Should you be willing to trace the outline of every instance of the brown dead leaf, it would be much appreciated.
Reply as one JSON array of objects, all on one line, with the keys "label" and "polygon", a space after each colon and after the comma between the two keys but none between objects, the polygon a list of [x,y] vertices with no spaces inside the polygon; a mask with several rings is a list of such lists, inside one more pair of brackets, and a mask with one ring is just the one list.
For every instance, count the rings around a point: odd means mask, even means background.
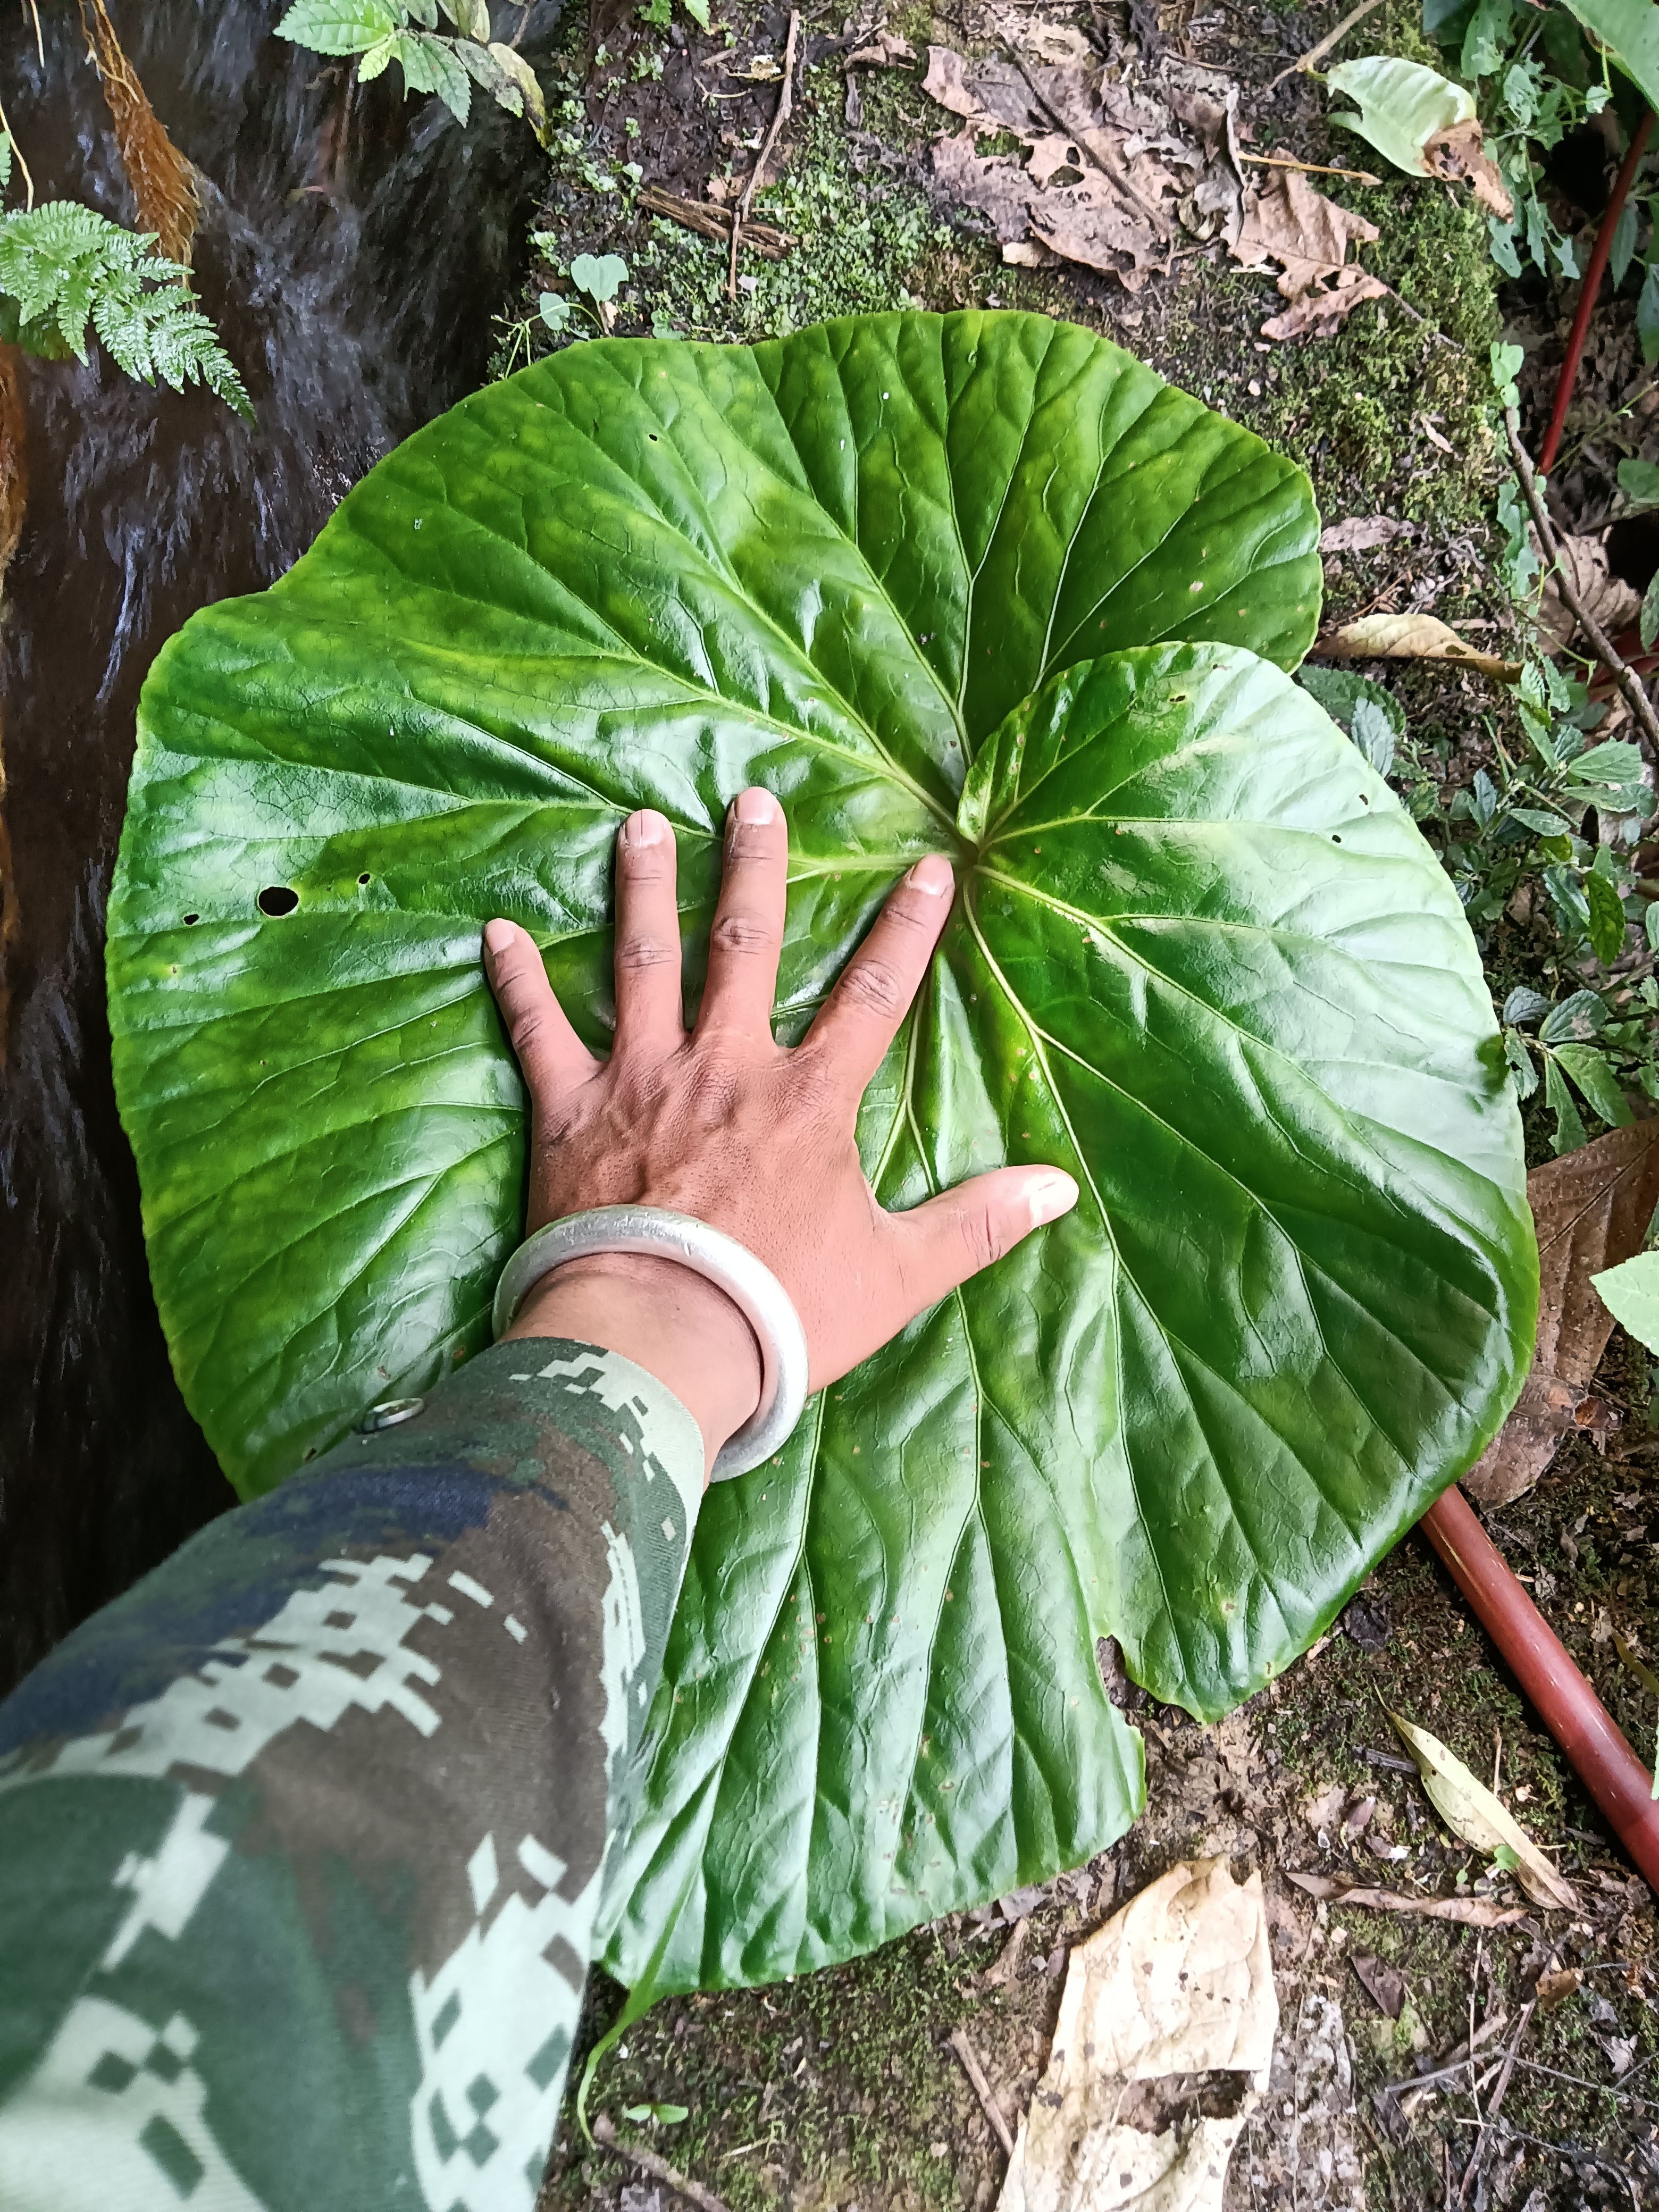
[{"label": "brown dead leaf", "polygon": [[877,33],[872,42],[854,51],[848,57],[848,64],[894,68],[913,65],[916,58],[908,40],[883,27]]},{"label": "brown dead leaf", "polygon": [[[1601,537],[1556,532],[1564,568],[1587,612],[1612,636],[1634,624],[1643,597],[1636,588],[1611,573],[1605,545]],[[1555,569],[1540,556],[1546,574],[1538,623],[1547,651],[1555,654],[1567,648],[1578,632],[1578,617],[1565,605]],[[1534,533],[1532,539],[1534,551],[1540,551]]]},{"label": "brown dead leaf", "polygon": [[1043,128],[1043,119],[1035,105],[1030,88],[1013,64],[998,57],[974,62],[945,47],[930,45],[922,89],[939,104],[968,121],[977,134],[1007,130],[1023,135]]},{"label": "brown dead leaf", "polygon": [[1085,174],[1079,182],[1046,191],[1030,200],[1029,217],[1031,231],[1039,242],[1063,258],[1118,278],[1126,290],[1135,293],[1165,261],[1158,236],[1133,210],[1125,208],[1120,197],[1104,178]]},{"label": "brown dead leaf", "polygon": [[1445,1920],[1480,1928],[1498,1928],[1512,1925],[1525,1917],[1525,1907],[1503,1907],[1492,1899],[1413,1897],[1386,1889],[1364,1887],[1322,1875],[1285,1869],[1286,1878],[1310,1895],[1328,1902]]},{"label": "brown dead leaf", "polygon": [[976,209],[990,217],[997,237],[1006,245],[1024,240],[1029,227],[1029,214],[1033,189],[1030,178],[1014,158],[1008,155],[981,157],[975,153],[973,131],[941,138],[932,149],[934,176],[958,203]]},{"label": "brown dead leaf", "polygon": [[1472,118],[1426,138],[1422,148],[1425,172],[1449,181],[1468,181],[1477,201],[1499,220],[1509,221],[1513,216],[1514,204],[1496,164],[1484,151],[1481,124]]},{"label": "brown dead leaf", "polygon": [[1003,1987],[1013,1981],[1018,1972],[1030,1924],[1028,1918],[1023,1917],[1016,1922],[1013,1931],[994,1965],[988,1969],[983,1978],[987,1987]]},{"label": "brown dead leaf", "polygon": [[1262,325],[1262,337],[1283,341],[1309,335],[1331,336],[1361,300],[1387,296],[1389,289],[1350,258],[1350,249],[1378,239],[1377,227],[1319,193],[1300,171],[1275,169],[1259,190],[1245,195],[1242,228],[1231,252],[1242,266],[1255,269],[1279,264],[1278,289],[1292,306]]},{"label": "brown dead leaf", "polygon": [[1534,1366],[1504,1429],[1463,1480],[1466,1491],[1484,1505],[1506,1504],[1531,1489],[1552,1462],[1563,1436],[1571,1428],[1611,1334],[1613,1319],[1593,1288],[1590,1276],[1629,1259],[1641,1246],[1659,1197],[1659,1119],[1648,1119],[1608,1133],[1531,1172],[1527,1190],[1538,1236],[1540,1276],[1540,1312]]},{"label": "brown dead leaf", "polygon": [[1413,525],[1393,517],[1380,514],[1368,517],[1350,517],[1322,529],[1317,548],[1322,555],[1367,551],[1392,542],[1397,538],[1414,535]]},{"label": "brown dead leaf", "polygon": [[[1006,258],[1028,264],[1054,254],[1114,276],[1132,292],[1167,265],[1174,238],[1183,226],[1202,238],[1235,235],[1242,217],[1231,136],[1237,91],[1227,80],[1194,64],[1170,64],[1157,88],[1108,72],[1080,31],[1008,8],[993,11],[1004,52],[976,59],[932,45],[922,89],[967,127],[935,144],[933,159],[935,179],[955,198],[990,216]],[[1022,155],[979,155],[978,138],[1005,131],[1024,142]]]},{"label": "brown dead leaf", "polygon": [[1261,325],[1262,337],[1285,342],[1309,335],[1324,337],[1334,336],[1350,312],[1365,300],[1391,297],[1390,287],[1354,264],[1338,271],[1330,287],[1316,286],[1297,297],[1283,313],[1273,317]]},{"label": "brown dead leaf", "polygon": [[1519,678],[1519,665],[1469,646],[1451,627],[1430,614],[1382,614],[1359,618],[1319,640],[1314,651],[1320,656],[1340,659],[1402,658],[1455,661],[1510,683]]},{"label": "brown dead leaf", "polygon": [[1553,2009],[1576,1992],[1583,1983],[1583,1972],[1578,1967],[1566,1967],[1547,1973],[1540,1978],[1536,1986],[1536,2001],[1540,2008],[1545,2011]]},{"label": "brown dead leaf", "polygon": [[1400,2018],[1407,1994],[1404,1978],[1396,1968],[1375,1957],[1363,1954],[1353,1956],[1351,1962],[1362,1985],[1388,2019],[1396,2021]]},{"label": "brown dead leaf", "polygon": [[1338,271],[1348,260],[1350,245],[1374,242],[1380,235],[1377,227],[1318,193],[1300,172],[1275,170],[1267,184],[1247,198],[1243,227],[1232,255],[1245,268],[1261,268],[1275,260],[1282,266],[1278,288],[1285,298],[1293,298]]}]

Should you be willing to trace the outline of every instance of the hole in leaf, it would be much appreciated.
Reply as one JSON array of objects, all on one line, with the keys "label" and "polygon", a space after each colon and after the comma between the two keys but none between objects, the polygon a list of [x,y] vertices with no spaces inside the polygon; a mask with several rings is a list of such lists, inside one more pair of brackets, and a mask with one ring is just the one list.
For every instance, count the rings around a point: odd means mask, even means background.
[{"label": "hole in leaf", "polygon": [[368,885],[371,879],[369,872],[365,872],[359,874],[358,881],[361,887]]},{"label": "hole in leaf", "polygon": [[192,912],[185,915],[183,918],[184,926],[192,926],[198,922],[200,918],[199,914]]},{"label": "hole in leaf", "polygon": [[271,885],[265,888],[258,895],[256,902],[261,913],[272,919],[286,915],[296,908],[299,902],[298,894],[289,886]]}]

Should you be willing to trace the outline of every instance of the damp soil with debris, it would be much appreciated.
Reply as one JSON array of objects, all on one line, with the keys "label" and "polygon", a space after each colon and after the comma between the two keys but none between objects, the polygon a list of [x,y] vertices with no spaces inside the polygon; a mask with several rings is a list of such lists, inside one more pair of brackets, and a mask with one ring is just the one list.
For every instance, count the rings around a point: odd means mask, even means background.
[{"label": "damp soil with debris", "polygon": [[[629,2032],[597,2067],[589,2106],[739,2212],[993,2207],[1006,2161],[951,2041],[963,2029],[1007,2115],[1023,2112],[1046,2068],[1069,1948],[1176,1860],[1222,1856],[1264,1880],[1281,2018],[1272,2081],[1233,2157],[1226,2205],[1409,2212],[1447,2203],[1538,2212],[1659,2203],[1659,1935],[1653,1904],[1424,1540],[1412,1536],[1371,1577],[1329,1640],[1237,1714],[1212,1728],[1128,1692],[1147,1750],[1147,1813],[1113,1850],[1047,1887],[933,1925],[850,1966],[758,1990],[670,1997]],[[1486,1524],[1632,1741],[1649,1748],[1654,1716],[1613,1652],[1613,1632],[1640,1633],[1659,1603],[1659,1435],[1648,1427],[1649,1361],[1617,1336],[1596,1384],[1626,1423],[1603,1453],[1575,1438],[1539,1487]],[[1443,1828],[1391,1729],[1390,1709],[1435,1731],[1502,1796],[1579,1893],[1577,1913],[1541,1913]],[[539,2212],[600,2204],[651,2212],[652,2179],[625,2159],[581,2144],[574,2131],[550,2166]],[[1285,1878],[1291,1869],[1415,1896],[1450,1895],[1525,1909],[1515,1924],[1491,1930],[1313,1900]],[[589,2047],[620,2012],[622,1992],[596,1975],[583,2039]],[[1516,2044],[1499,2115],[1481,2130],[1499,2068]],[[683,2122],[623,2119],[629,2107],[684,2106]],[[1474,2026],[1484,2029],[1472,2068],[1456,2063]]]},{"label": "damp soil with debris", "polygon": [[[1006,2159],[951,2039],[963,2030],[1007,2114],[1024,2110],[1046,2064],[1070,1947],[1176,1858],[1222,1855],[1264,1878],[1282,2017],[1273,2080],[1231,2161],[1230,2207],[1358,2208],[1659,2206],[1659,1937],[1652,1903],[1422,1539],[1412,1537],[1376,1571],[1330,1639],[1235,1716],[1212,1728],[1123,1691],[1148,1749],[1148,1812],[1114,1850],[1046,1887],[925,1929],[854,1965],[760,1990],[667,1998],[599,2063],[588,2105],[736,2212],[992,2207]],[[1381,515],[1405,526],[1382,542],[1326,556],[1327,621],[1427,608],[1500,652],[1513,620],[1494,573],[1489,344],[1522,335],[1528,416],[1545,404],[1572,295],[1498,287],[1481,211],[1453,186],[1409,179],[1319,181],[1379,233],[1364,261],[1387,285],[1327,336],[1275,343],[1261,330],[1284,301],[1216,243],[1181,246],[1137,289],[1080,265],[1009,265],[988,222],[940,191],[931,149],[955,121],[921,90],[930,46],[971,57],[991,51],[989,1],[800,10],[793,100],[732,273],[730,215],[776,114],[790,16],[784,8],[719,5],[709,33],[658,1],[574,22],[553,94],[555,159],[524,292],[499,320],[498,373],[561,344],[538,313],[544,291],[565,297],[574,328],[754,340],[839,313],[901,307],[1032,307],[1099,330],[1309,468],[1326,525]],[[1616,1333],[1595,1386],[1621,1425],[1568,1443],[1537,1490],[1493,1516],[1491,1531],[1639,1750],[1651,1753],[1654,1716],[1615,1654],[1614,1631],[1640,1638],[1659,1598],[1659,1448],[1648,1358]],[[1154,76],[1167,58],[1221,73],[1237,88],[1238,145],[1247,154],[1354,167],[1357,140],[1328,126],[1321,88],[1286,69],[1347,10],[1093,0],[1041,12]],[[1441,1826],[1391,1730],[1390,1708],[1436,1732],[1504,1797],[1578,1889],[1577,1914],[1540,1913]],[[1450,783],[1468,781],[1508,708],[1498,687],[1467,669],[1392,666],[1389,682]],[[1647,433],[1628,302],[1593,362],[1587,406],[1617,414],[1612,442],[1581,434],[1571,515],[1606,520],[1612,466]],[[586,2143],[568,2121],[540,2197],[541,2212],[659,2212],[673,2191],[628,2158]],[[1513,1925],[1486,1929],[1315,1901],[1286,1878],[1291,1871],[1525,1907]],[[1387,0],[1340,52],[1429,55],[1408,0]],[[620,254],[630,273],[611,307],[590,313],[568,274],[580,254]],[[596,1974],[587,1999],[583,2050],[618,2016],[623,1993]],[[850,59],[883,43],[896,64]]]}]

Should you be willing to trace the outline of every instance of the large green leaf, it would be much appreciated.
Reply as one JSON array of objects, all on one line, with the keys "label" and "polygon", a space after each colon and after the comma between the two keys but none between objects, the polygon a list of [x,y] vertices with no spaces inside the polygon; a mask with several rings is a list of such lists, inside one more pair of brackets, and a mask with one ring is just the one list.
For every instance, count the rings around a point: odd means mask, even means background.
[{"label": "large green leaf", "polygon": [[756,1980],[854,1954],[931,1915],[1074,1863],[1120,1832],[1139,1803],[1140,1748],[1103,1693],[1095,1639],[1115,1634],[1137,1680],[1206,1715],[1232,1705],[1318,1633],[1371,1562],[1491,1436],[1525,1367],[1536,1288],[1516,1118],[1474,948],[1446,878],[1362,756],[1287,678],[1316,624],[1317,520],[1301,474],[1098,338],[1032,316],[854,319],[752,349],[617,342],[578,346],[460,406],[380,465],[277,587],[198,614],[151,674],[110,926],[118,1090],[140,1164],[156,1292],[185,1395],[240,1486],[264,1490],[380,1397],[483,1342],[492,1279],[520,1225],[522,1093],[478,972],[478,927],[495,911],[524,921],[586,1034],[606,1034],[610,848],[619,817],[648,801],[678,824],[690,973],[700,973],[725,803],[753,780],[787,805],[793,860],[781,1028],[798,1031],[897,874],[921,851],[952,850],[963,889],[927,988],[862,1111],[866,1165],[892,1206],[1001,1160],[1060,1160],[1080,1176],[1084,1201],[814,1404],[778,1462],[708,1496],[675,1628],[641,1813],[612,1894],[611,1964],[635,1978],[670,1925],[661,1982]]},{"label": "large green leaf", "polygon": [[1607,46],[1651,103],[1659,106],[1659,7],[1651,0],[1566,0],[1572,13]]}]

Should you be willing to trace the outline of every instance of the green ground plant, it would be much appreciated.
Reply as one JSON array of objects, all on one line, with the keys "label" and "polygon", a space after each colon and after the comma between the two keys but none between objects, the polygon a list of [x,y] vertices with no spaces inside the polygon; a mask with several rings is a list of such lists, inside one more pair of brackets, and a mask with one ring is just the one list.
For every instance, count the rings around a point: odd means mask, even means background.
[{"label": "green ground plant", "polygon": [[[0,338],[41,358],[88,360],[89,325],[120,368],[147,384],[162,382],[177,391],[200,383],[249,421],[253,410],[236,369],[190,289],[190,270],[159,254],[155,236],[130,231],[80,203],[58,201],[0,213]],[[11,184],[13,148],[9,135],[0,131],[0,196]]]},{"label": "green ground plant", "polygon": [[513,45],[492,38],[489,0],[441,0],[441,14],[454,28],[440,32],[440,0],[294,0],[276,27],[276,35],[327,57],[355,57],[357,80],[368,82],[397,63],[408,94],[435,94],[463,125],[470,118],[472,86],[477,85],[507,112],[527,121],[539,141],[546,143],[548,124],[543,91],[534,72]]}]

